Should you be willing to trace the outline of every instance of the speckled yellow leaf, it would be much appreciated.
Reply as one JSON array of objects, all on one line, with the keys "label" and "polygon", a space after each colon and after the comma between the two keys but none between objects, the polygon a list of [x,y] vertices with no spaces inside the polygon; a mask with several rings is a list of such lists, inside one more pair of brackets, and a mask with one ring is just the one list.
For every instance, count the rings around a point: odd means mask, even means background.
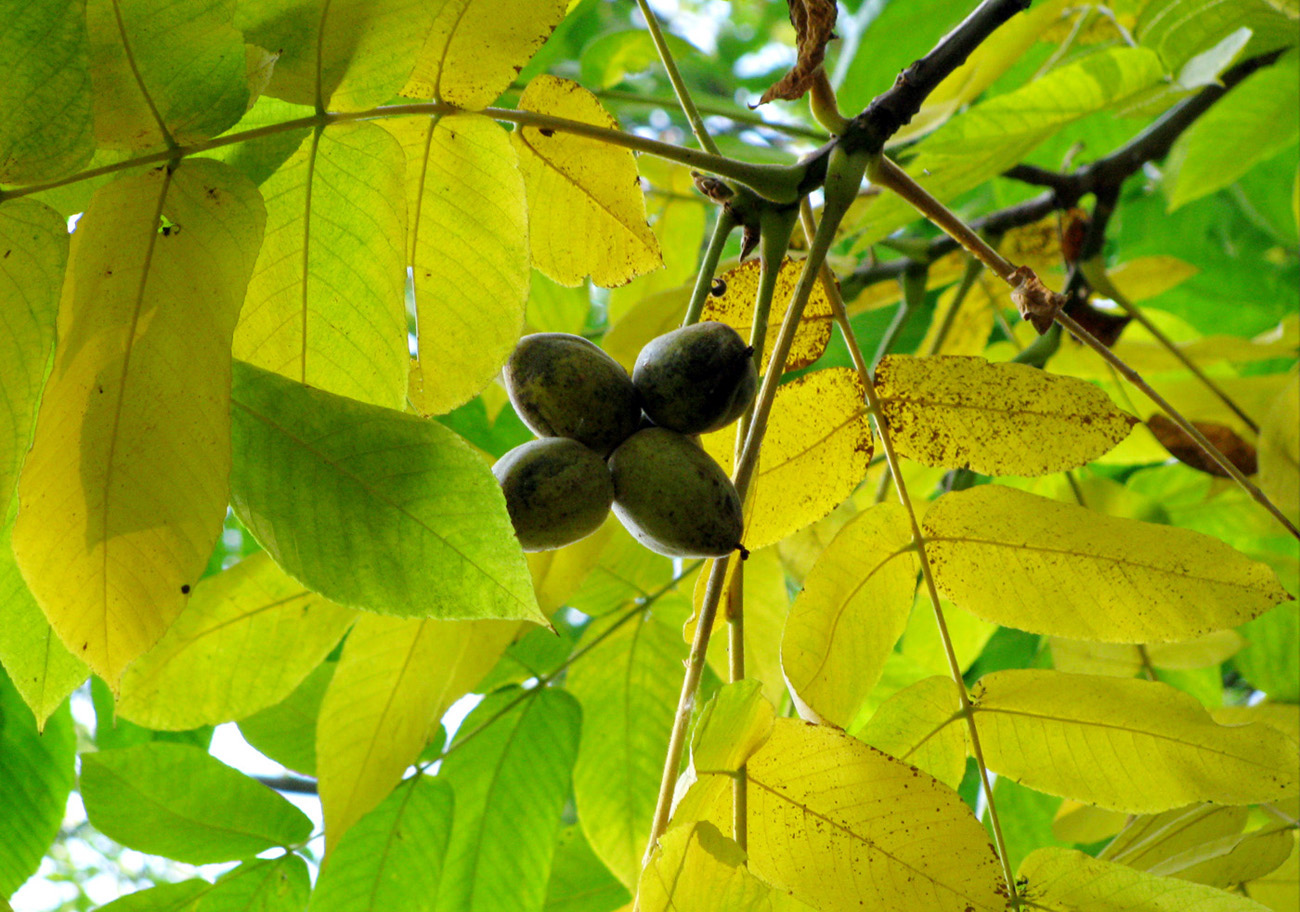
[{"label": "speckled yellow leaf", "polygon": [[1128,813],[1157,813],[1194,802],[1244,804],[1273,801],[1295,794],[1300,787],[1293,742],[1276,729],[1260,724],[1230,727],[1217,724],[1195,698],[1161,682],[1025,669],[995,672],[983,677],[973,690],[977,725],[989,769],[1036,790]]},{"label": "speckled yellow leaf", "polygon": [[410,78],[401,94],[408,97],[435,98],[463,108],[478,109],[489,105],[503,92],[563,18],[569,5],[566,0],[443,0],[437,7],[432,29],[428,33]]},{"label": "speckled yellow leaf", "polygon": [[[64,643],[114,687],[124,666],[152,646],[183,608],[210,555],[225,516],[230,466],[231,337],[262,234],[265,215],[259,191],[245,178],[219,161],[188,160],[173,170],[162,168],[113,181],[97,190],[73,237],[58,319],[59,344],[20,483],[20,509],[13,535],[15,555],[30,589]],[[174,226],[165,234],[159,230],[160,215]]]},{"label": "speckled yellow leaf", "polygon": [[[700,320],[713,320],[726,323],[734,328],[747,340],[752,336],[755,304],[759,283],[761,262],[754,258],[719,275],[715,280],[716,294],[711,293],[706,302]],[[786,371],[798,369],[816,361],[826,349],[831,336],[832,312],[830,302],[820,282],[814,285],[797,330],[785,366]],[[803,262],[785,258],[777,275],[768,322],[760,373],[766,372],[774,346],[803,266]]]},{"label": "speckled yellow leaf", "polygon": [[[750,550],[763,548],[827,515],[851,495],[864,476],[875,447],[864,402],[865,391],[853,369],[827,368],[801,377],[778,388],[760,456],[759,465],[746,502],[743,544]],[[701,438],[706,450],[730,473],[733,462],[735,425]]]},{"label": "speckled yellow leaf", "polygon": [[928,512],[922,524],[937,585],[957,606],[989,621],[1033,632],[1099,642],[1142,643],[1187,640],[1213,630],[1235,627],[1292,598],[1266,564],[1254,561],[1215,538],[1186,529],[1111,517],[1000,485],[985,485],[943,496]]},{"label": "speckled yellow leaf", "polygon": [[899,453],[930,466],[968,468],[989,475],[1040,475],[1077,467],[1106,452],[1127,435],[1137,420],[1115,407],[1103,390],[1086,382],[1015,363],[992,363],[977,357],[941,356],[922,357],[886,356],[877,367],[876,382],[883,409]]},{"label": "speckled yellow leaf", "polygon": [[505,131],[490,119],[470,113],[437,119],[411,118],[392,121],[385,125],[400,141],[406,153],[409,236],[406,261],[413,279],[420,358],[411,385],[422,393],[411,399],[417,411],[425,416],[450,411],[482,391],[499,371],[522,333],[530,274],[524,188],[514,150]]},{"label": "speckled yellow leaf", "polygon": [[857,736],[866,743],[924,771],[955,790],[960,785],[966,769],[967,731],[964,721],[959,717],[960,706],[953,679],[932,675],[898,691],[883,702]]},{"label": "speckled yellow leaf", "polygon": [[470,689],[491,669],[518,629],[518,621],[448,621],[394,618],[366,613],[351,632],[322,703],[317,728],[317,772],[328,846],[332,848],[351,825],[380,803],[422,751],[444,711]]},{"label": "speckled yellow leaf", "polygon": [[771,889],[747,870],[745,853],[737,843],[721,834],[717,827],[705,820],[688,827],[679,827],[664,836],[639,877],[637,907],[648,912],[772,912]]},{"label": "speckled yellow leaf", "polygon": [[197,584],[185,609],[156,646],[130,665],[122,678],[117,712],[124,718],[154,729],[176,731],[237,720],[279,702],[288,696],[307,674],[323,661],[355,619],[357,611],[331,603],[287,575],[263,551]]},{"label": "speckled yellow leaf", "polygon": [[856,516],[840,532],[817,560],[792,606],[782,638],[782,669],[801,716],[846,728],[854,719],[860,706],[879,679],[885,661],[906,626],[911,611],[919,564],[912,546],[911,526],[901,504],[881,503]]},{"label": "speckled yellow leaf", "polygon": [[1174,878],[1159,877],[1121,865],[1093,858],[1080,851],[1058,848],[1043,848],[1032,852],[1020,865],[1019,876],[1027,881],[1025,890],[1033,900],[1035,908],[1055,912],[1163,912],[1264,912],[1267,908],[1244,896]]},{"label": "speckled yellow leaf", "polygon": [[[560,284],[574,287],[589,275],[595,284],[606,287],[618,286],[661,266],[662,257],[657,239],[646,221],[645,203],[633,153],[628,149],[558,131],[523,126],[510,134],[520,159],[528,200],[530,244],[533,266]],[[602,108],[596,97],[573,81],[542,74],[531,81],[519,101],[519,108],[617,130],[617,121]]]}]

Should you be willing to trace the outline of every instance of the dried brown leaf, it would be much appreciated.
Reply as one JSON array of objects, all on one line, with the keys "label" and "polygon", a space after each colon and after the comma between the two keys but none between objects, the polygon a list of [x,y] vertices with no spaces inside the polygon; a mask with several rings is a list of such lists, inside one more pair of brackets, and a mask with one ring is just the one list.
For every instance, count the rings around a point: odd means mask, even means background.
[{"label": "dried brown leaf", "polygon": [[762,95],[759,104],[764,104],[774,99],[797,100],[808,91],[815,74],[822,64],[827,43],[836,36],[834,32],[837,10],[834,0],[788,0],[791,21],[796,30],[798,56],[795,66],[783,77]]}]

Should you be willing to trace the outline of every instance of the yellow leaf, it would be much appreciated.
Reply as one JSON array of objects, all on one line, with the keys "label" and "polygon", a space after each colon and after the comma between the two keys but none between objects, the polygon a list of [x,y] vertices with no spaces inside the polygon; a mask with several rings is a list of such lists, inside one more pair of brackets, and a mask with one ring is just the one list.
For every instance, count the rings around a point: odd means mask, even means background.
[{"label": "yellow leaf", "polygon": [[705,706],[696,725],[691,744],[691,764],[699,772],[730,771],[738,769],[770,737],[775,717],[773,705],[762,696],[760,681],[747,679],[725,685]]},{"label": "yellow leaf", "polygon": [[357,611],[331,603],[288,576],[262,551],[196,585],[189,603],[156,646],[129,666],[123,675],[117,710],[122,717],[153,729],[178,731],[240,719],[285,699],[309,672],[322,662],[355,619]]},{"label": "yellow leaf", "polygon": [[1154,643],[1147,646],[1079,641],[1056,637],[1050,640],[1054,668],[1073,673],[1114,675],[1120,677],[1131,677],[1143,668],[1142,648],[1146,650],[1146,660],[1152,667],[1186,670],[1219,665],[1240,650],[1246,642],[1236,630],[1218,630],[1185,642]]},{"label": "yellow leaf", "polygon": [[976,720],[989,769],[1036,790],[1130,813],[1156,813],[1197,801],[1236,804],[1274,801],[1297,791],[1294,747],[1279,731],[1262,725],[1220,727],[1195,698],[1159,682],[1026,669],[994,672],[981,679],[972,694],[977,710]]},{"label": "yellow leaf", "polygon": [[570,545],[554,550],[525,553],[529,567],[539,608],[544,616],[548,616],[566,604],[598,562],[611,538],[615,523],[608,521],[594,533]]},{"label": "yellow leaf", "polygon": [[1176,257],[1161,255],[1136,258],[1107,269],[1107,276],[1114,285],[1129,301],[1138,302],[1153,298],[1177,286],[1200,272],[1197,267]]},{"label": "yellow leaf", "polygon": [[[834,729],[788,719],[777,719],[769,740],[747,760],[749,869],[763,880],[824,912],[875,908],[901,912],[932,912],[937,909],[1005,910],[1000,865],[983,829],[956,792],[920,771]],[[730,822],[730,775],[704,773],[694,787],[710,801],[702,806],[686,798],[677,813],[699,809],[727,835]]]},{"label": "yellow leaf", "polygon": [[514,621],[447,621],[399,618],[364,613],[351,632],[321,706],[317,729],[317,773],[328,847],[333,848],[347,829],[382,801],[421,752],[446,709],[469,690],[491,669],[520,626]]},{"label": "yellow leaf", "polygon": [[953,679],[941,676],[931,676],[900,690],[884,701],[857,735],[862,741],[922,770],[954,790],[959,786],[966,772],[967,738],[966,725],[959,716],[960,706]]},{"label": "yellow leaf", "polygon": [[530,275],[524,190],[515,152],[506,133],[496,123],[479,115],[463,114],[441,118],[404,118],[384,124],[401,143],[406,153],[410,244],[407,259],[413,279],[420,357],[417,369],[423,396],[412,404],[425,416],[450,411],[482,391],[498,373],[522,333]]},{"label": "yellow leaf", "polygon": [[998,279],[983,272],[974,282],[955,312],[960,285],[954,285],[940,295],[930,327],[918,350],[927,354],[941,354],[967,356],[979,356],[985,349],[994,324],[995,314],[1007,301],[1006,294]]},{"label": "yellow leaf", "polygon": [[308,136],[298,150],[261,186],[268,203],[267,231],[235,335],[233,356],[316,388],[390,408],[404,408],[408,386],[409,356],[405,302],[406,275],[403,248],[406,226],[403,151],[392,135],[374,123],[339,124]]},{"label": "yellow leaf", "polygon": [[1267,565],[1250,559],[1212,537],[1184,529],[1107,516],[998,485],[985,485],[943,496],[927,513],[923,525],[937,585],[956,605],[984,619],[1031,632],[1099,642],[1141,643],[1186,640],[1214,630],[1238,626],[1290,598]]},{"label": "yellow leaf", "polygon": [[[850,368],[830,368],[803,375],[778,389],[761,451],[759,466],[746,501],[743,543],[751,551],[763,548],[828,515],[853,492],[865,475],[873,452],[873,440],[863,400],[866,393],[856,373]],[[729,474],[733,463],[735,426],[700,437],[705,449]]]},{"label": "yellow leaf", "polygon": [[914,594],[919,563],[912,547],[911,525],[902,505],[881,503],[858,515],[841,530],[813,567],[792,606],[782,638],[782,667],[800,716],[846,728],[854,720],[860,706],[879,679],[885,661],[906,626]]},{"label": "yellow leaf", "polygon": [[1052,837],[1065,842],[1089,844],[1114,836],[1124,827],[1131,816],[1117,812],[1095,807],[1070,800],[1063,800],[1052,822]]},{"label": "yellow leaf", "polygon": [[[780,660],[781,632],[785,624],[789,608],[785,574],[775,548],[770,547],[751,553],[743,562],[733,560],[728,569],[728,582],[737,569],[743,569],[744,592],[743,625],[746,675],[762,682],[764,694],[769,701],[777,704],[785,692]],[[722,680],[728,677],[728,636],[716,634],[727,623],[725,603],[718,614],[707,655],[709,663]],[[695,621],[702,603],[708,572],[702,572],[697,579],[694,594],[693,616],[683,630],[688,643],[694,637]]]},{"label": "yellow leaf", "polygon": [[[1290,912],[1300,906],[1300,840],[1293,834],[1293,844],[1290,856],[1282,866],[1269,874],[1243,885],[1244,892],[1252,899],[1275,912]],[[1300,204],[1295,208],[1300,211]]]},{"label": "yellow leaf", "polygon": [[1206,886],[1172,878],[1158,877],[1120,865],[1092,858],[1076,850],[1056,848],[1043,848],[1031,853],[1019,867],[1019,877],[1027,879],[1026,892],[1037,908],[1051,912],[1151,912],[1262,912],[1265,908],[1245,897]]},{"label": "yellow leaf", "polygon": [[1133,818],[1113,840],[1097,854],[1097,858],[1122,863],[1140,870],[1147,870],[1171,856],[1194,846],[1227,836],[1241,834],[1250,813],[1247,807],[1206,804],[1196,804],[1153,815],[1143,815]]},{"label": "yellow leaf", "polygon": [[630,605],[635,599],[642,599],[666,585],[673,577],[673,561],[650,551],[634,539],[614,516],[610,516],[602,527],[592,536],[605,542],[598,559],[569,601],[570,606],[592,617],[602,616]]},{"label": "yellow leaf", "polygon": [[[700,320],[723,322],[733,327],[746,341],[752,337],[755,304],[759,285],[761,261],[751,260],[723,273],[714,280],[719,293],[708,295]],[[832,308],[823,286],[818,282],[813,286],[783,370],[788,371],[804,367],[816,361],[826,349],[831,336]],[[774,346],[803,266],[803,260],[796,261],[786,257],[776,277],[759,373],[766,373]]]},{"label": "yellow leaf", "polygon": [[1051,374],[1023,364],[987,362],[983,358],[951,356],[886,356],[877,367],[876,382],[883,410],[899,453],[928,465],[971,469],[989,475],[1040,475],[1080,466],[1105,452],[1126,437],[1137,420],[1116,408],[1101,389],[1078,379]]},{"label": "yellow leaf", "polygon": [[[518,154],[528,196],[530,247],[534,266],[561,285],[576,286],[589,274],[595,284],[610,288],[663,265],[658,241],[646,221],[645,204],[632,151],[612,145],[548,129],[521,126],[510,135]],[[519,108],[617,130],[617,121],[603,109],[595,96],[575,83],[545,74],[534,78],[520,99]]]},{"label": "yellow leaf", "polygon": [[[864,311],[878,309],[898,303],[901,297],[901,287],[898,281],[890,280],[867,285],[847,306],[850,317]],[[927,271],[927,289],[937,289],[960,279],[966,268],[966,254],[959,250],[942,257],[930,264]]]},{"label": "yellow leaf", "polygon": [[[247,179],[217,161],[189,160],[177,167],[119,179],[99,188],[75,232],[58,320],[59,345],[20,483],[20,510],[13,536],[16,557],[33,595],[68,648],[115,687],[123,667],[154,644],[185,605],[190,587],[197,583],[221,529],[228,499],[231,336],[262,233],[265,212],[258,191]],[[160,215],[174,226],[165,234],[158,229]]]},{"label": "yellow leaf", "polygon": [[[917,667],[931,674],[949,676],[950,672],[945,645],[940,636],[935,615],[926,586],[920,586],[903,637],[900,653]],[[997,625],[982,620],[969,613],[958,610],[951,602],[941,597],[940,606],[943,611],[948,637],[963,673],[978,659],[984,648],[997,629]]]},{"label": "yellow leaf", "polygon": [[1300,524],[1300,383],[1293,371],[1289,381],[1273,401],[1263,420],[1257,452],[1259,467],[1259,486],[1279,509],[1295,523]]},{"label": "yellow leaf", "polygon": [[650,294],[628,309],[614,324],[601,343],[606,352],[631,373],[641,349],[649,342],[658,336],[679,328],[691,296],[691,287],[684,285]]},{"label": "yellow leaf", "polygon": [[745,852],[709,822],[701,821],[690,827],[680,827],[664,835],[639,878],[637,908],[646,912],[772,912],[771,888],[748,872],[745,862]]},{"label": "yellow leaf", "polygon": [[400,94],[409,97],[438,99],[463,108],[480,109],[490,104],[509,87],[513,79],[564,17],[568,5],[566,0],[450,0],[439,5],[410,78]]}]

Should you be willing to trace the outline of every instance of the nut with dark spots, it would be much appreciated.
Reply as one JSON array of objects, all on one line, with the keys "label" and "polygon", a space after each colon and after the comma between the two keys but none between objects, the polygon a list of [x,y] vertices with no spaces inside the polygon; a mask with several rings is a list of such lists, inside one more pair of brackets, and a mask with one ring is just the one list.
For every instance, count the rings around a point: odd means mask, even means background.
[{"label": "nut with dark spots", "polygon": [[526,552],[558,548],[582,539],[599,528],[609,513],[614,491],[612,480],[603,458],[580,443],[566,438],[554,437],[528,442],[506,453],[493,467],[493,472],[504,492],[508,512],[517,537]]},{"label": "nut with dark spots", "polygon": [[644,411],[656,425],[687,434],[698,434],[720,429],[736,420],[751,404],[756,394],[758,378],[751,349],[733,328],[721,322],[708,321],[687,326],[660,336],[648,343],[639,354],[632,375]]}]

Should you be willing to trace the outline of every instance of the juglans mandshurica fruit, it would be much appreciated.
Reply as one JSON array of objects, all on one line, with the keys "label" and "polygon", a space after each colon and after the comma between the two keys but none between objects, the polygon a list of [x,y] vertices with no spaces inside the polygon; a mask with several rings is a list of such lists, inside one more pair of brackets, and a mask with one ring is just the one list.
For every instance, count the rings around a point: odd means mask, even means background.
[{"label": "juglans mandshurica fruit", "polygon": [[690,325],[657,337],[640,350],[632,375],[632,380],[640,396],[642,409],[655,425],[687,434],[698,434],[717,430],[737,420],[753,401],[757,390],[758,376],[751,349],[733,328],[723,323],[710,321]]},{"label": "juglans mandshurica fruit", "polygon": [[506,453],[493,467],[493,472],[504,493],[508,512],[517,537],[526,552],[558,548],[582,539],[599,528],[609,513],[614,492],[611,475],[602,457],[578,441],[562,437],[548,437],[523,444]]}]

